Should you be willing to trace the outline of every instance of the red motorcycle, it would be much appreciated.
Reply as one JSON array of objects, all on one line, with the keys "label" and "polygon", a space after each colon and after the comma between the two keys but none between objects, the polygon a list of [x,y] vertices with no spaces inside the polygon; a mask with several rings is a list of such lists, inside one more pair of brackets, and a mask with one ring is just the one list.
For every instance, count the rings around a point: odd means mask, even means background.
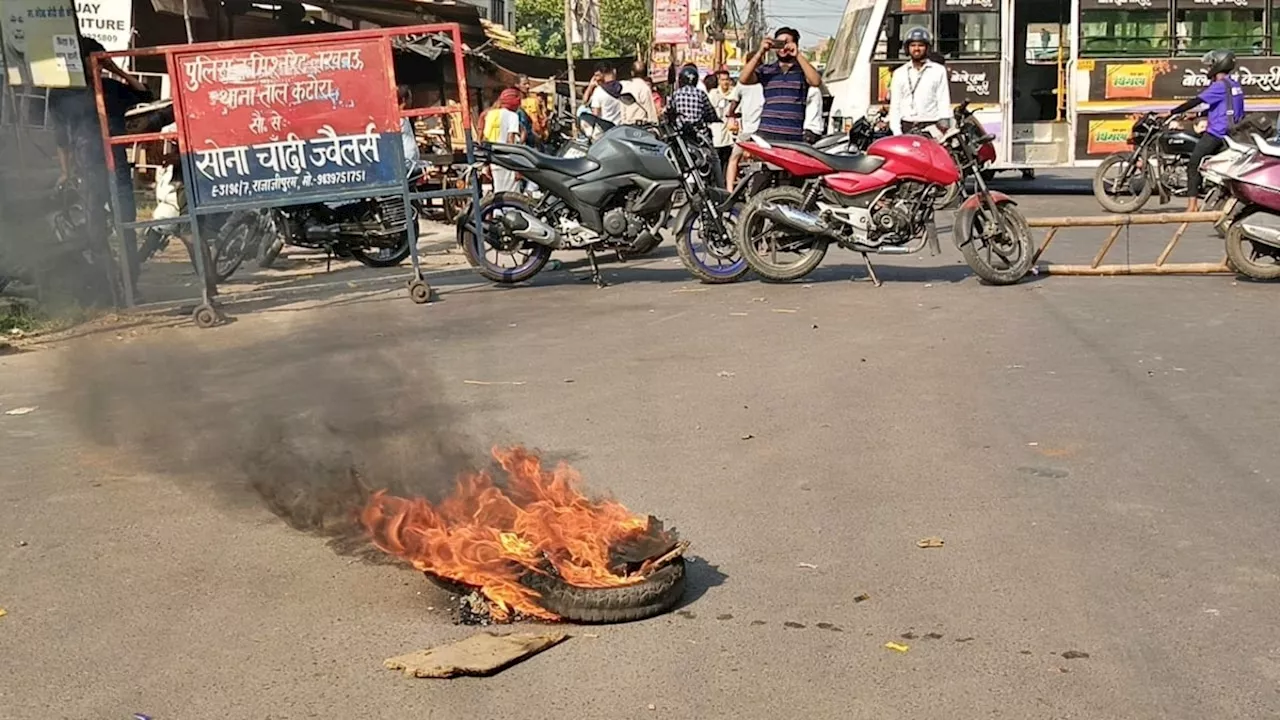
[{"label": "red motorcycle", "polygon": [[922,136],[891,136],[874,141],[863,155],[830,155],[800,143],[742,144],[744,150],[804,181],[802,187],[785,186],[768,189],[755,196],[742,211],[738,226],[738,245],[751,268],[765,280],[782,282],[800,279],[818,267],[832,242],[861,254],[875,285],[881,285],[867,254],[911,254],[928,247],[935,256],[940,251],[934,218],[935,202],[948,187],[966,178],[972,181],[976,190],[957,210],[952,235],[967,264],[984,281],[1001,286],[1016,283],[1030,271],[1034,258],[1030,230],[1011,197],[989,189],[981,173],[978,152],[993,136],[978,136],[953,128],[939,142]]}]

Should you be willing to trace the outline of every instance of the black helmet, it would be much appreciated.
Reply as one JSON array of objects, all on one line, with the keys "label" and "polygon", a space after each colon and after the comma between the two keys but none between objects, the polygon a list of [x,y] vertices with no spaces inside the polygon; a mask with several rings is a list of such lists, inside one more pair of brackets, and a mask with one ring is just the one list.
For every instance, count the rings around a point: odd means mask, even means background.
[{"label": "black helmet", "polygon": [[1229,50],[1214,50],[1206,53],[1200,60],[1205,67],[1207,73],[1211,78],[1220,73],[1230,73],[1236,68],[1236,59],[1234,53]]},{"label": "black helmet", "polygon": [[932,45],[932,38],[928,29],[923,27],[917,26],[908,30],[904,38],[903,43],[904,48],[914,42],[919,42],[924,44],[931,49]]},{"label": "black helmet", "polygon": [[678,87],[682,87],[697,86],[700,81],[700,73],[696,65],[688,64],[681,68],[678,77]]}]

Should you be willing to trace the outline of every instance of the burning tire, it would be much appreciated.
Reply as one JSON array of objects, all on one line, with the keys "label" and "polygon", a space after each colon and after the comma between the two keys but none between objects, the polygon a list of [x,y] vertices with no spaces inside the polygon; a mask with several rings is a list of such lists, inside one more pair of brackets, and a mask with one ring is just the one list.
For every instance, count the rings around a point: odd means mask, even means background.
[{"label": "burning tire", "polygon": [[523,584],[539,593],[539,604],[567,621],[592,624],[631,622],[649,618],[669,611],[678,603],[684,592],[686,583],[686,566],[683,557],[678,557],[639,583],[620,587],[598,588],[587,588],[570,585],[549,576],[532,574],[525,577]]}]

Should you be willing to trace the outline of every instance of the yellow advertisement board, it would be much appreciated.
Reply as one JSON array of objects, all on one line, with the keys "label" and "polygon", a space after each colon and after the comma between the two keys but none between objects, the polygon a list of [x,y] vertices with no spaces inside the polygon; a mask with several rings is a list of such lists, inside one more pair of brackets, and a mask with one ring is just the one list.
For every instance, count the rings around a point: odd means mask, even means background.
[{"label": "yellow advertisement board", "polygon": [[3,57],[9,84],[52,88],[85,87],[85,81],[78,40],[76,17],[72,0],[0,0],[0,38],[3,42]]}]

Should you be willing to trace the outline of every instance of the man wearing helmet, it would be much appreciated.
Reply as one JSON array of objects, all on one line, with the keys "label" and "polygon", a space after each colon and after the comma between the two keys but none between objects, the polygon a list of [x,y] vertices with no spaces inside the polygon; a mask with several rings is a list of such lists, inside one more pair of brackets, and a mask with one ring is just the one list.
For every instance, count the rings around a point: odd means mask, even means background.
[{"label": "man wearing helmet", "polygon": [[676,112],[678,127],[693,127],[707,147],[713,147],[711,124],[721,121],[707,94],[700,86],[700,72],[696,64],[688,63],[681,68],[677,77],[678,87],[672,95],[671,102]]},{"label": "man wearing helmet", "polygon": [[1228,50],[1216,50],[1206,53],[1201,59],[1210,80],[1209,86],[1197,96],[1186,101],[1171,111],[1173,115],[1184,113],[1202,104],[1207,105],[1207,127],[1197,143],[1189,160],[1188,174],[1188,212],[1197,211],[1202,178],[1200,166],[1203,159],[1220,151],[1231,128],[1244,118],[1244,93],[1241,84],[1230,75],[1236,64],[1234,53]]},{"label": "man wearing helmet", "polygon": [[892,75],[889,97],[889,125],[894,134],[913,133],[924,134],[932,125],[944,129],[950,125],[952,113],[948,74],[944,66],[930,59],[932,39],[928,29],[916,26],[907,32],[904,43],[911,61],[894,70]]}]

